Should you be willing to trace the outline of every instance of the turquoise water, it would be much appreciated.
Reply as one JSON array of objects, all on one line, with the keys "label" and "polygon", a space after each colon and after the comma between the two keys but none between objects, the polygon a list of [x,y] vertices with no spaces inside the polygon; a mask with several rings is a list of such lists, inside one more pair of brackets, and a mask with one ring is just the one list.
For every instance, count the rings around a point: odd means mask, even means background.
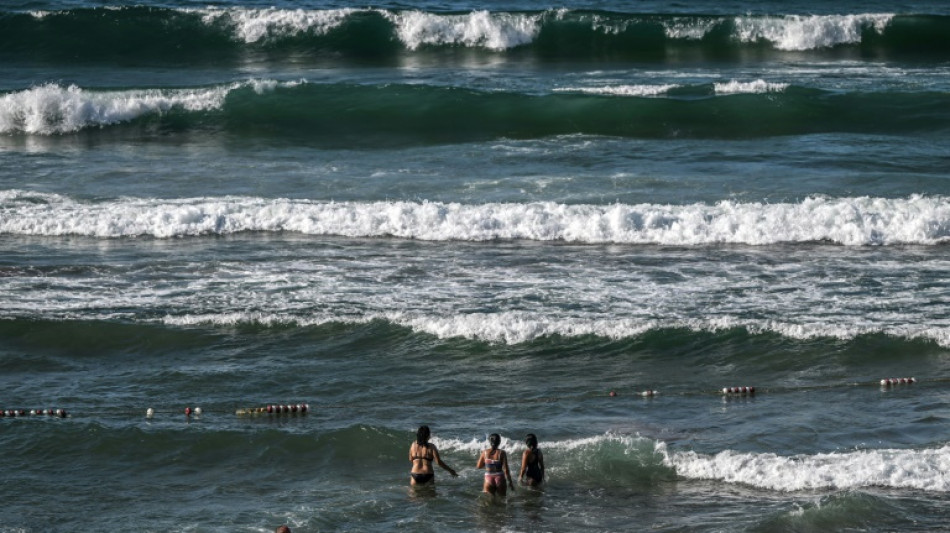
[{"label": "turquoise water", "polygon": [[[943,3],[586,2],[554,7],[524,0],[510,3],[429,2],[361,7],[328,2],[145,2],[123,6],[88,1],[10,2],[0,10],[0,385],[0,445],[8,466],[0,491],[0,531],[270,531],[284,522],[297,531],[947,531],[950,310],[948,300],[950,13]],[[482,496],[477,454],[495,431],[518,468],[526,432],[538,434],[550,478],[541,491],[520,487],[503,502]],[[409,490],[407,451],[419,424],[428,424],[456,479],[439,470],[435,492]],[[239,416],[238,409],[305,404],[309,412]],[[723,393],[728,387],[755,387],[755,394]]]}]

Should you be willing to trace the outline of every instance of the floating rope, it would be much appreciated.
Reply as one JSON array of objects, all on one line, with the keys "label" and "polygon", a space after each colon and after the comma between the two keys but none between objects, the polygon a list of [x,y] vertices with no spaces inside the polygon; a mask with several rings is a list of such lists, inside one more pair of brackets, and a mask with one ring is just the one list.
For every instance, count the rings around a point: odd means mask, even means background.
[{"label": "floating rope", "polygon": [[[877,381],[789,387],[782,387],[763,389],[752,386],[733,386],[712,390],[672,393],[664,393],[670,396],[720,395],[728,398],[753,397],[762,392],[773,394],[830,389],[848,386],[854,387],[880,384],[881,391],[885,392],[904,385],[917,384],[918,380],[914,377],[884,378]],[[226,410],[213,410],[213,414],[232,414],[238,417],[292,418],[309,414],[312,410],[309,403],[292,403],[288,404],[270,404],[256,407],[238,408],[232,411]],[[65,418],[73,416],[64,409],[0,409],[0,418],[17,418],[46,417]],[[150,420],[160,413],[167,414],[184,413],[186,419],[199,418],[206,412],[200,407],[187,406],[183,410],[158,410],[148,407],[144,416]],[[591,392],[583,392],[572,395],[522,399],[517,403],[549,403],[573,399],[587,399],[597,397]],[[329,404],[320,404],[319,409],[323,411],[334,409],[363,409],[378,405],[378,401],[365,403]],[[436,407],[467,406],[472,402],[439,400],[417,404],[421,406]],[[634,390],[634,396],[651,399],[660,395],[660,391],[652,389]],[[127,410],[115,411],[96,409],[97,415],[128,416],[134,414]],[[950,378],[927,379],[927,383],[949,383]],[[607,396],[614,398],[620,396],[616,390],[610,390]]]},{"label": "floating rope", "polygon": [[305,415],[310,409],[309,404],[302,404],[274,405],[268,405],[264,407],[250,408],[241,408],[236,410],[235,413],[238,416],[284,415]]}]

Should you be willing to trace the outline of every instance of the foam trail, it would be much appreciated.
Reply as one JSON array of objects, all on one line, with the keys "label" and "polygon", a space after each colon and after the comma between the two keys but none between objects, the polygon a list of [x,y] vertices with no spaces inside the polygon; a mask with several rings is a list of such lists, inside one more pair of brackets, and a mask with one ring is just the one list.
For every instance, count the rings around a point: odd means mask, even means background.
[{"label": "foam trail", "polygon": [[6,214],[0,221],[0,233],[27,235],[82,235],[105,238],[135,236],[171,237],[258,231],[358,237],[391,237],[439,241],[519,240],[678,245],[738,244],[761,245],[781,243],[828,241],[851,246],[913,244],[938,244],[950,241],[950,201],[946,198],[915,195],[905,199],[867,198],[808,198],[799,203],[764,204],[725,201],[716,204],[664,205],[651,204],[569,205],[548,202],[525,204],[492,203],[475,205],[434,202],[377,202],[363,203],[233,197],[165,200],[128,198],[96,203],[79,202],[64,196],[12,190],[0,192],[0,205]]},{"label": "foam trail", "polygon": [[554,90],[557,92],[577,92],[589,94],[624,96],[645,97],[662,95],[673,89],[680,87],[679,85],[671,84],[663,85],[626,85],[602,87],[558,88]]},{"label": "foam trail", "polygon": [[[666,451],[664,446],[659,446],[653,441],[644,437],[608,433],[603,435],[561,440],[546,440],[540,443],[544,451],[555,451],[561,454],[588,451],[607,445],[615,446],[620,450],[629,453],[639,452],[644,449],[644,444],[653,453],[661,454]],[[442,450],[448,450],[476,454],[487,447],[487,436],[478,436],[470,439],[435,437],[431,440]],[[511,454],[523,452],[526,448],[521,435],[514,436],[500,433],[501,441],[500,448],[506,450]]]},{"label": "foam trail", "polygon": [[734,80],[724,83],[715,83],[714,87],[716,94],[740,94],[744,93],[755,94],[761,94],[775,92],[781,92],[785,90],[789,87],[788,83],[767,82],[760,79],[749,82],[745,82]]},{"label": "foam trail", "polygon": [[665,463],[676,470],[678,475],[690,479],[720,480],[730,483],[739,483],[776,491],[825,490],[846,490],[872,486],[940,492],[950,492],[950,477],[946,474],[950,469],[950,445],[934,449],[912,450],[887,449],[784,457],[769,453],[740,453],[728,450],[710,456],[691,452],[667,453]]}]

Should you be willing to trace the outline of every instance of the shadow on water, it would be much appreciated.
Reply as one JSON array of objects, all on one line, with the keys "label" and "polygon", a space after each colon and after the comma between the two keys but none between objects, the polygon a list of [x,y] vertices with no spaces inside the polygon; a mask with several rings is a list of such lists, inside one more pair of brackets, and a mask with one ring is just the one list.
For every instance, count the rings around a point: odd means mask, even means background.
[{"label": "shadow on water", "polygon": [[483,492],[478,494],[473,506],[474,508],[474,518],[479,530],[490,530],[495,531],[500,530],[511,524],[513,517],[513,507],[507,499],[511,496],[504,497]]},{"label": "shadow on water", "polygon": [[428,483],[430,484],[416,485],[409,485],[407,492],[410,501],[422,503],[432,500],[438,496],[435,483]]},{"label": "shadow on water", "polygon": [[546,499],[543,489],[519,485],[514,491],[511,491],[504,497],[480,492],[472,504],[474,520],[477,530],[487,531],[516,530],[535,530],[541,527],[544,521],[545,503]]}]

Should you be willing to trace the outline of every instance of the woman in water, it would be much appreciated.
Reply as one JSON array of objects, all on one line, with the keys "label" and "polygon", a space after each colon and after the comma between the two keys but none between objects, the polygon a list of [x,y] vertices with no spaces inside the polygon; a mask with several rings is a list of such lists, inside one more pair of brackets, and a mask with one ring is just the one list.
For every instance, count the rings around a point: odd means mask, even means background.
[{"label": "woman in water", "polygon": [[529,486],[537,486],[544,480],[544,465],[543,456],[538,446],[537,437],[533,434],[528,433],[525,440],[526,448],[523,455],[520,472],[519,479]]},{"label": "woman in water", "polygon": [[434,472],[432,466],[433,460],[441,467],[449,472],[453,477],[457,476],[457,472],[442,461],[435,445],[428,442],[430,437],[430,430],[428,426],[424,425],[417,430],[416,442],[411,445],[409,452],[409,457],[412,464],[412,468],[410,473],[411,479],[411,485],[421,485],[434,483]]},{"label": "woman in water", "polygon": [[480,469],[485,467],[485,474],[483,492],[505,496],[507,491],[506,482],[514,491],[514,486],[509,469],[506,451],[498,449],[501,439],[499,434],[494,433],[489,436],[490,448],[482,451],[479,456],[476,467]]}]

